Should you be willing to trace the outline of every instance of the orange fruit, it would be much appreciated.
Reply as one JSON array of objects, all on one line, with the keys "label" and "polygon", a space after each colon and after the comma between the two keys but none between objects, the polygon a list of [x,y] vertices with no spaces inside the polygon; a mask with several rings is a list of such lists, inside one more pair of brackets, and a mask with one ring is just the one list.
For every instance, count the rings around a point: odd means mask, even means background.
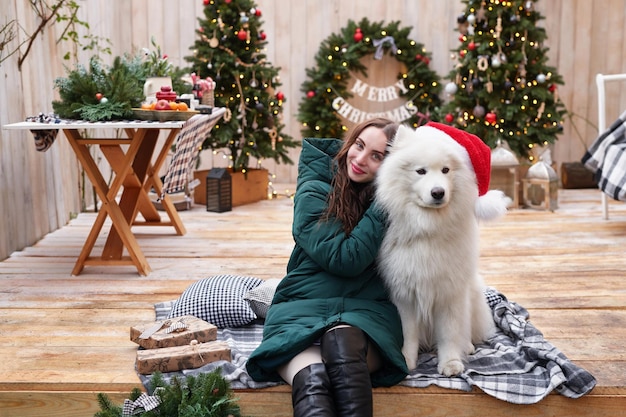
[{"label": "orange fruit", "polygon": [[151,104],[150,102],[150,110],[155,110],[156,104],[156,102],[152,102]]},{"label": "orange fruit", "polygon": [[181,111],[188,111],[188,107],[186,103],[184,102],[179,102],[178,105],[178,110]]},{"label": "orange fruit", "polygon": [[171,101],[169,103],[171,111],[172,110],[178,110],[178,103]]},{"label": "orange fruit", "polygon": [[142,103],[141,105],[141,109],[146,110],[151,110],[151,104],[149,103]]}]

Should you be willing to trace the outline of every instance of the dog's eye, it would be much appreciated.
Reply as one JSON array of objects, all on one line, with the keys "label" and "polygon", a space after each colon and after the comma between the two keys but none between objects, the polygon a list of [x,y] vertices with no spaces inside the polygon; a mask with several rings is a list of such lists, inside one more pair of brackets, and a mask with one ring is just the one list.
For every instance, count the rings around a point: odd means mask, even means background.
[{"label": "dog's eye", "polygon": [[423,168],[419,168],[421,169],[417,169],[416,171],[418,174],[419,175],[424,175],[426,174],[426,170]]},{"label": "dog's eye", "polygon": [[448,167],[444,167],[442,170],[442,173],[447,174],[450,170]]}]

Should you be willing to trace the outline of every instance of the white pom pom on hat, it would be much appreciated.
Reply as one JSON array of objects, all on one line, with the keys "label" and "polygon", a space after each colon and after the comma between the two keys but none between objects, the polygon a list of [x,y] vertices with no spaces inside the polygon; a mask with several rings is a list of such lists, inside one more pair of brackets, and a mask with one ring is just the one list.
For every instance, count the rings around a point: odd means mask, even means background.
[{"label": "white pom pom on hat", "polygon": [[466,150],[473,168],[476,177],[479,197],[476,203],[475,209],[477,217],[484,220],[492,220],[505,214],[508,206],[511,202],[510,198],[506,197],[502,191],[494,190],[489,190],[489,186],[491,174],[491,149],[478,137],[470,133],[448,125],[436,122],[428,122],[426,125],[440,130],[458,143]]}]

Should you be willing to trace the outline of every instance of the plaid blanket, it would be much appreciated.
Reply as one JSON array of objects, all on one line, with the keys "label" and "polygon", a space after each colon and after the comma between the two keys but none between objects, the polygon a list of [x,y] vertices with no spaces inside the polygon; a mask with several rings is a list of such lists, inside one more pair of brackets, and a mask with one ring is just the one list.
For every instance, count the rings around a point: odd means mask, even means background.
[{"label": "plaid blanket", "polygon": [[163,192],[161,198],[167,193],[171,194],[179,192],[186,191],[190,176],[202,142],[206,139],[211,129],[217,124],[224,111],[217,111],[211,114],[198,114],[193,116],[185,122],[180,132],[176,142],[176,150],[173,156],[164,179]]},{"label": "plaid blanket", "polygon": [[583,156],[582,161],[586,168],[595,174],[595,178],[599,188],[604,192],[615,200],[626,201],[626,110],[610,127],[598,137]]},{"label": "plaid blanket", "polygon": [[[476,352],[469,357],[465,373],[456,377],[445,377],[437,373],[437,355],[431,352],[420,352],[418,367],[399,384],[410,387],[426,387],[431,385],[470,392],[476,386],[489,395],[501,400],[517,404],[530,404],[537,403],[553,391],[570,398],[578,398],[592,390],[596,383],[595,378],[588,372],[572,363],[563,353],[543,338],[543,334],[528,321],[529,316],[527,310],[515,303],[507,300],[505,296],[490,288],[486,293],[497,327],[497,334],[485,344],[477,346]],[[254,323],[245,327],[218,329],[218,340],[227,341],[231,349],[232,361],[213,362],[197,369],[163,374],[166,380],[176,376],[206,372],[219,368],[234,389],[251,388],[261,388],[278,385],[276,383],[256,382],[246,373],[245,361],[262,340],[263,323]],[[171,308],[173,302],[155,304],[156,320],[163,320]],[[150,390],[150,375],[139,375],[146,389]]]}]

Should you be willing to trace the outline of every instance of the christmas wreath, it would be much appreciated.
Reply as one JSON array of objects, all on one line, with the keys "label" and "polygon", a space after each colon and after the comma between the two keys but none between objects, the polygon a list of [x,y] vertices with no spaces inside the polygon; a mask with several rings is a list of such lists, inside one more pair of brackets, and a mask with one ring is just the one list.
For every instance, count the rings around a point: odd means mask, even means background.
[{"label": "christmas wreath", "polygon": [[[367,77],[367,68],[360,60],[373,53],[375,59],[380,59],[387,52],[403,64],[404,70],[397,76],[401,87],[398,95],[407,101],[403,113],[407,117],[396,121],[410,124],[416,127],[427,122],[431,114],[440,104],[439,94],[441,89],[438,75],[429,68],[430,57],[423,45],[409,38],[411,27],[399,28],[399,22],[383,23],[372,23],[366,18],[357,23],[351,20],[339,33],[333,34],[323,41],[315,58],[317,66],[306,70],[307,80],[302,84],[301,91],[306,95],[299,104],[298,120],[303,124],[302,132],[305,137],[342,138],[347,128],[342,122],[337,112],[336,98],[348,99],[354,95],[347,89],[352,72]],[[387,114],[383,112],[376,114],[398,120],[398,115]]]}]

